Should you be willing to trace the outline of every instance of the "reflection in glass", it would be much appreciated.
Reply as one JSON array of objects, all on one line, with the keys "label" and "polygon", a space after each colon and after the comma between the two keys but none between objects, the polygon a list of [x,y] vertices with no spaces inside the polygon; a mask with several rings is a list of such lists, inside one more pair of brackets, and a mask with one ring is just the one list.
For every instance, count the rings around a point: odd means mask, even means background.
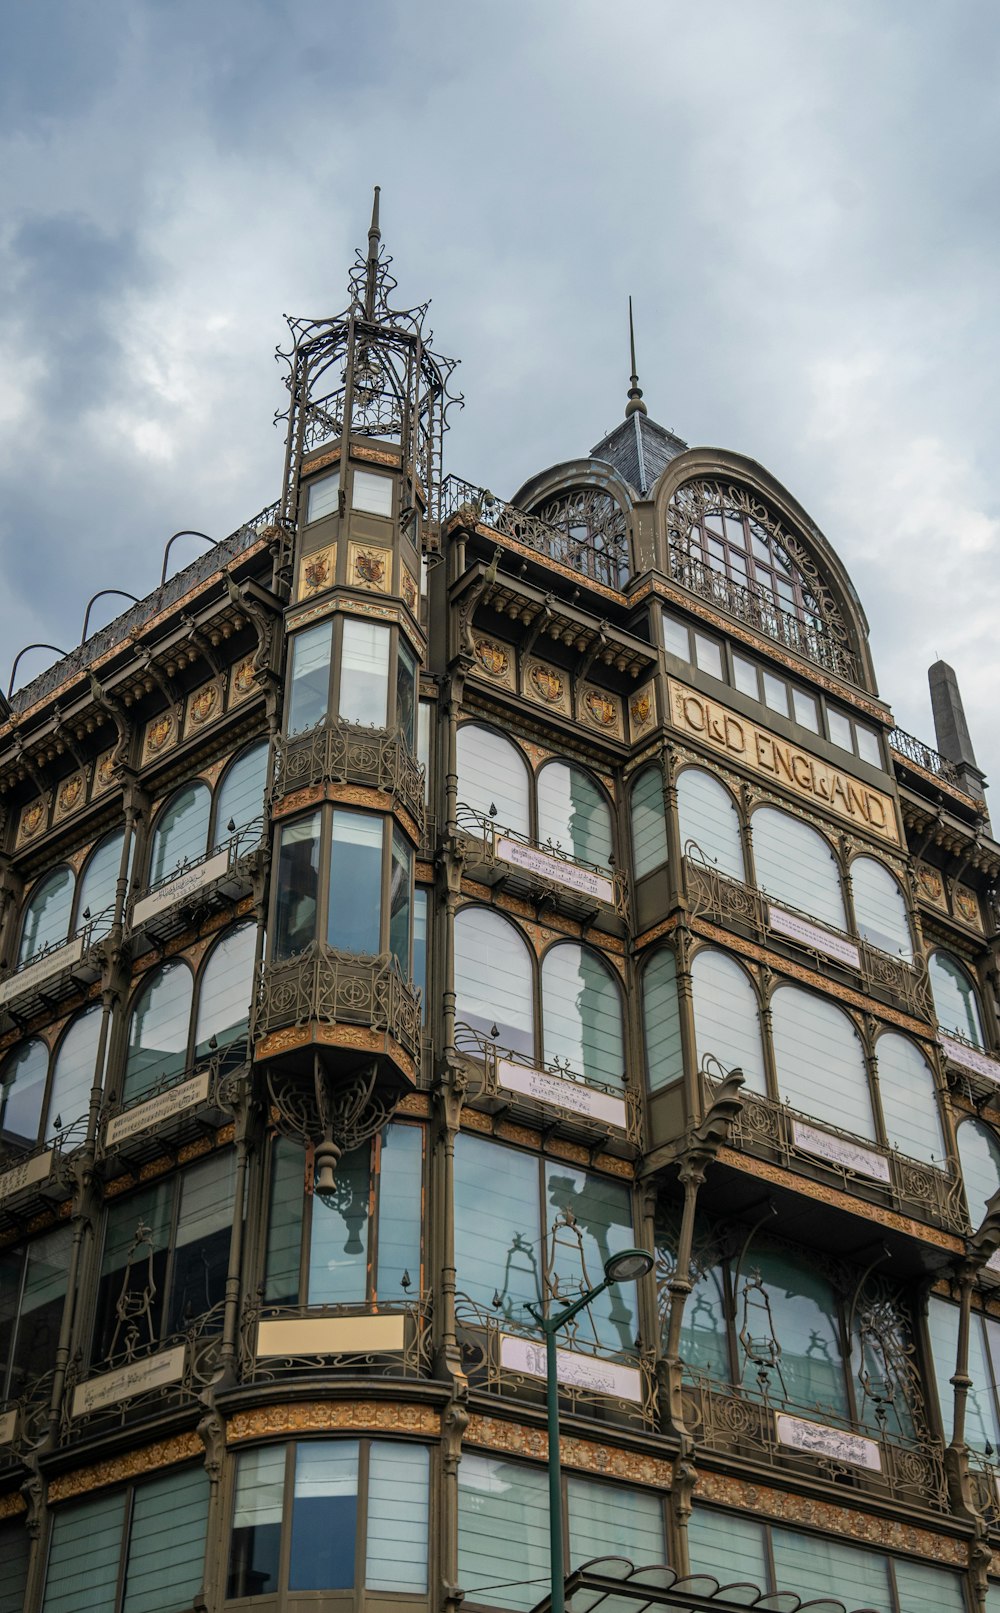
[{"label": "reflection in glass", "polygon": [[97,1003],[75,1019],[60,1042],[55,1059],[52,1086],[49,1098],[45,1140],[50,1139],[65,1127],[75,1127],[73,1142],[82,1142],[93,1084],[102,1017],[102,1008]]},{"label": "reflection in glass", "polygon": [[621,1089],[624,1084],[624,1049],[621,995],[610,969],[596,952],[569,942],[551,947],[542,963],[542,999],[544,1038],[544,1060],[547,1065],[566,1063],[577,1074]]},{"label": "reflection in glass", "polygon": [[352,953],[377,955],[381,948],[381,885],[383,820],[380,816],[336,810],[333,815],[327,940],[330,946]]},{"label": "reflection in glass", "polygon": [[162,1082],[182,1073],[186,1067],[193,980],[190,970],[181,962],[171,962],[152,972],[141,989],[132,1012],[122,1102],[131,1103]]},{"label": "reflection in glass", "polygon": [[219,786],[215,803],[215,821],[214,842],[216,847],[224,845],[232,836],[262,817],[268,754],[268,745],[263,742],[247,749],[232,763]]},{"label": "reflection in glass", "polygon": [[148,884],[153,886],[179,869],[204,857],[208,835],[211,794],[206,784],[198,782],[186,786],[176,794],[158,817],[152,841]]},{"label": "reflection in glass", "polygon": [[648,1086],[652,1092],[679,1079],[684,1071],[676,980],[676,961],[672,950],[661,948],[655,954],[643,972],[642,982],[643,1019],[645,1036]]},{"label": "reflection in glass", "polygon": [[937,951],[930,956],[928,968],[935,1010],[940,1027],[945,1031],[959,1034],[981,1049],[985,1047],[982,1025],[974,988],[966,971],[949,953]]},{"label": "reflection in glass", "polygon": [[48,1049],[41,1040],[31,1040],[21,1045],[3,1064],[0,1080],[0,1131],[5,1137],[29,1143],[35,1143],[39,1132],[49,1060]]},{"label": "reflection in glass", "polygon": [[634,871],[637,879],[665,864],[668,856],[662,774],[656,766],[644,769],[633,785],[631,795],[631,824]]},{"label": "reflection in glass", "polygon": [[225,1047],[244,1036],[248,1028],[257,932],[255,923],[247,922],[230,931],[215,945],[204,968],[199,987],[199,1003],[197,1019],[195,1056],[201,1060],[214,1050],[209,1044],[214,1040],[217,1046]]},{"label": "reflection in glass", "polygon": [[351,617],[345,617],[343,623],[342,657],[339,704],[339,714],[344,721],[382,728],[386,726],[390,644],[390,629]]},{"label": "reflection in glass", "polygon": [[346,1589],[353,1587],[357,1505],[359,1443],[355,1440],[305,1442],[296,1447],[295,1472],[288,1585],[290,1590],[323,1590]]},{"label": "reflection in glass", "polygon": [[716,865],[723,874],[738,880],[745,879],[744,863],[738,813],[732,795],[713,775],[700,768],[687,767],[678,776],[677,793],[681,840],[683,854]]},{"label": "reflection in glass", "polygon": [[514,926],[495,912],[476,906],[468,906],[459,911],[455,925],[455,983],[458,1019],[488,1039],[533,1060],[535,1048],[531,961],[527,946]]},{"label": "reflection in glass", "polygon": [[58,1343],[72,1242],[72,1231],[67,1225],[33,1240],[22,1249],[0,1251],[0,1402],[18,1397],[30,1383],[53,1367]]},{"label": "reflection in glass", "polygon": [[[602,1282],[605,1262],[614,1254],[635,1244],[628,1189],[621,1183],[551,1161],[545,1164],[545,1213],[548,1230],[549,1282],[552,1296],[566,1303],[584,1288]],[[569,1327],[566,1337],[570,1346],[575,1337],[614,1350],[632,1352],[638,1330],[636,1285],[620,1282],[605,1290]]]},{"label": "reflection in glass", "polygon": [[397,960],[404,975],[410,975],[410,915],[413,855],[411,847],[399,827],[394,824],[392,831],[392,851],[390,889],[390,914],[389,951]]},{"label": "reflection in glass", "polygon": [[459,1291],[496,1317],[531,1325],[526,1303],[541,1300],[543,1280],[537,1161],[532,1156],[462,1132],[455,1140],[455,1257]]},{"label": "reflection in glass", "polygon": [[287,732],[292,734],[309,729],[326,718],[328,707],[333,625],[328,621],[292,635],[289,683],[290,688],[287,719]]},{"label": "reflection in glass", "polygon": [[397,640],[396,686],[396,723],[412,750],[416,741],[415,727],[416,711],[416,687],[417,669],[415,659],[400,633]]},{"label": "reflection in glass", "polygon": [[807,1260],[794,1258],[789,1252],[754,1247],[747,1258],[747,1269],[739,1272],[736,1321],[740,1350],[742,1387],[751,1398],[766,1397],[773,1401],[785,1400],[846,1419],[850,1415],[841,1342],[837,1300],[832,1289]]},{"label": "reflection in glass", "polygon": [[266,1446],[242,1453],[238,1456],[235,1499],[226,1594],[229,1599],[266,1594],[278,1590],[278,1581],[285,1459],[285,1447]]},{"label": "reflection in glass", "polygon": [[[105,837],[91,853],[81,878],[77,904],[77,929],[91,922],[90,936],[95,941],[102,939],[110,932],[124,837],[124,830],[118,830]],[[134,838],[130,845],[130,858],[135,843]],[[89,921],[84,915],[89,911]]]},{"label": "reflection in glass", "polygon": [[529,780],[523,752],[500,735],[477,724],[463,723],[457,731],[458,803],[494,820],[497,828],[526,835],[530,833]]},{"label": "reflection in glass", "polygon": [[540,843],[550,842],[580,860],[607,866],[612,856],[611,816],[606,800],[592,779],[580,768],[560,762],[552,762],[542,767],[537,780],[538,819],[538,839]]},{"label": "reflection in glass", "polygon": [[319,872],[319,812],[282,827],[280,831],[277,876],[277,896],[275,910],[273,956],[275,961],[282,961],[302,951],[315,939]]},{"label": "reflection in glass", "polygon": [[71,869],[63,866],[55,869],[35,886],[23,914],[18,963],[23,964],[40,952],[62,945],[66,941],[71,914],[75,877]]}]

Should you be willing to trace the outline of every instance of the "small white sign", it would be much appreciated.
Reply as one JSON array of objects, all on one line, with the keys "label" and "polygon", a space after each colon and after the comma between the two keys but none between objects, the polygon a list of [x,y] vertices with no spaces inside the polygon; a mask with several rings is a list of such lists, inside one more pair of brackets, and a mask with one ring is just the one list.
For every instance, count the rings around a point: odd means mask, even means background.
[{"label": "small white sign", "polygon": [[0,1446],[12,1444],[16,1433],[17,1413],[15,1408],[3,1414],[0,1414]]},{"label": "small white sign", "polygon": [[626,1105],[624,1099],[592,1089],[583,1084],[507,1060],[499,1060],[497,1066],[497,1080],[502,1088],[536,1100],[549,1106],[563,1109],[624,1131],[626,1127]]},{"label": "small white sign", "polygon": [[55,1151],[51,1149],[42,1154],[36,1155],[0,1176],[0,1201],[6,1199],[24,1188],[47,1179],[50,1173]]},{"label": "small white sign", "polygon": [[869,1438],[788,1415],[780,1413],[776,1417],[777,1436],[780,1443],[790,1447],[824,1456],[875,1472],[881,1472],[881,1457],[877,1442]]},{"label": "small white sign", "polygon": [[0,984],[0,1006],[12,999],[34,988],[45,980],[78,962],[83,954],[83,937],[79,936],[64,946],[54,950],[10,976]]},{"label": "small white sign", "polygon": [[105,1146],[109,1148],[137,1134],[206,1100],[209,1094],[210,1076],[207,1070],[191,1079],[165,1091],[113,1118],[107,1125]]},{"label": "small white sign", "polygon": [[984,1269],[994,1274],[1000,1276],[1000,1249],[997,1249],[987,1262]]},{"label": "small white sign", "polygon": [[891,1181],[889,1161],[883,1156],[860,1145],[822,1131],[796,1120],[792,1127],[794,1144],[805,1152],[835,1163],[848,1170],[887,1184]]},{"label": "small white sign", "polygon": [[142,1392],[179,1381],[184,1373],[185,1346],[181,1344],[161,1353],[148,1356],[78,1385],[74,1391],[72,1403],[72,1416],[76,1417],[117,1403]]},{"label": "small white sign", "polygon": [[587,869],[506,837],[502,837],[497,841],[496,852],[503,860],[613,906],[614,892],[612,880]]},{"label": "small white sign", "polygon": [[840,937],[798,916],[769,904],[768,919],[770,928],[776,932],[847,965],[856,970],[860,968],[860,956],[858,948],[846,938]]},{"label": "small white sign", "polygon": [[939,1034],[939,1044],[949,1061],[1000,1084],[1000,1062],[979,1050],[970,1047],[944,1034]]},{"label": "small white sign", "polygon": [[226,873],[229,867],[229,854],[227,849],[216,854],[197,866],[183,871],[170,881],[136,903],[132,915],[132,925],[134,929],[187,898]]},{"label": "small white sign", "polygon": [[[642,1404],[642,1384],[640,1370],[620,1363],[559,1348],[557,1352],[557,1376],[559,1383],[590,1392]],[[501,1366],[544,1379],[547,1374],[545,1345],[519,1336],[503,1334],[501,1338]]]}]

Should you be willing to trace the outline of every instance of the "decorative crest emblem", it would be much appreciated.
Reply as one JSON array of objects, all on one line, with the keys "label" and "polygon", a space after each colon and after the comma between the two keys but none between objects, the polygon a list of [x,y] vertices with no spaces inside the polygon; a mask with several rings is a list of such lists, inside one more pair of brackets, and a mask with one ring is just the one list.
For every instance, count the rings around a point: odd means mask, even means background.
[{"label": "decorative crest emblem", "polygon": [[147,748],[150,753],[156,753],[162,749],[173,732],[173,717],[168,714],[164,714],[152,721],[149,727],[147,737]]},{"label": "decorative crest emblem", "polygon": [[[500,645],[493,640],[482,638],[475,642],[475,657],[485,672],[492,677],[503,677],[509,668],[510,660],[508,652]],[[535,672],[541,671],[536,667]]]},{"label": "decorative crest emblem", "polygon": [[557,703],[562,697],[564,689],[564,679],[552,669],[547,667],[537,665],[531,668],[530,679],[532,687],[538,696],[547,703]]},{"label": "decorative crest emblem", "polygon": [[614,725],[617,715],[615,705],[611,698],[599,691],[589,690],[585,694],[584,701],[585,707],[591,718],[598,726],[607,727]]}]

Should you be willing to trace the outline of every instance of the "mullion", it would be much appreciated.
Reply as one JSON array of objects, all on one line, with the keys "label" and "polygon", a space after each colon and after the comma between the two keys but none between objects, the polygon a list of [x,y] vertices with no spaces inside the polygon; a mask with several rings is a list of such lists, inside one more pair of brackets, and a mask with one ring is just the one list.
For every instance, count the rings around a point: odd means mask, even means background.
[{"label": "mullion", "polygon": [[182,1197],[183,1172],[177,1172],[172,1181],[173,1200],[171,1210],[169,1239],[163,1285],[163,1305],[155,1348],[159,1347],[162,1343],[171,1305],[171,1294],[176,1256]]},{"label": "mullion", "polygon": [[126,1586],[127,1568],[135,1498],[135,1486],[130,1486],[126,1493],[119,1550],[119,1559],[114,1604],[115,1613],[122,1608]]}]

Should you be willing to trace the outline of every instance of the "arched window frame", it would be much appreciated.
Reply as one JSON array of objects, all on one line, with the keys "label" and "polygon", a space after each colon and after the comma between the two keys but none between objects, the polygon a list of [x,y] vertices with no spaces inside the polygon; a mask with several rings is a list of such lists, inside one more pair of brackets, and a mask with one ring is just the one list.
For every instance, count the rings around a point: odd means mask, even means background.
[{"label": "arched window frame", "polygon": [[[819,823],[799,812],[792,811],[780,800],[769,798],[756,801],[748,818],[749,869],[754,887],[766,895],[779,906],[795,907],[823,926],[849,933],[854,922],[853,913],[849,903],[844,861],[839,846]],[[761,885],[757,863],[758,855],[755,836],[755,819],[764,810],[781,814],[815,835],[823,844],[836,870],[843,923],[836,924],[829,918],[811,913],[808,909],[775,892],[765,891]],[[855,924],[853,933],[857,933]]]},{"label": "arched window frame", "polygon": [[694,842],[705,858],[707,867],[714,867],[724,878],[737,879],[742,883],[752,883],[752,872],[747,854],[747,842],[746,821],[742,804],[737,793],[723,775],[701,761],[693,760],[685,762],[677,772],[675,781],[678,791],[677,815],[682,857],[688,857],[687,846],[695,837],[684,837],[680,803],[680,783],[685,773],[694,772],[706,775],[724,791],[735,814],[742,872],[736,875],[718,865],[698,842]]},{"label": "arched window frame", "polygon": [[[641,767],[629,780],[628,795],[628,814],[629,842],[633,874],[636,879],[646,878],[667,866],[669,859],[669,845],[666,804],[663,787],[664,781],[662,768],[658,762],[652,762]],[[640,785],[650,778],[655,779],[660,816],[659,823],[662,827],[663,839],[663,857],[651,866],[639,873],[636,849],[635,820],[635,794]]]},{"label": "arched window frame", "polygon": [[[70,935],[75,935],[86,925],[100,915],[92,911],[90,920],[83,919],[83,897],[87,878],[93,864],[105,846],[111,842],[120,839],[126,831],[121,828],[116,827],[101,836],[90,849],[76,879],[73,901],[73,916],[70,929]],[[134,835],[130,842],[129,857],[129,871],[132,865],[135,844]],[[118,871],[116,873],[115,885],[117,889]]]},{"label": "arched window frame", "polygon": [[[886,1146],[895,1150],[897,1146],[890,1135],[882,1093],[884,1084],[881,1073],[882,1067],[880,1055],[884,1041],[890,1037],[908,1044],[926,1067],[929,1075],[937,1125],[941,1143],[941,1154],[934,1162],[939,1169],[953,1169],[951,1158],[952,1146],[946,1121],[946,1110],[938,1071],[924,1048],[910,1036],[891,1024],[879,1024],[872,1045],[878,1093],[877,1118],[885,1137]],[[911,1158],[906,1149],[897,1149],[902,1154]],[[920,1164],[931,1163],[920,1155]]]},{"label": "arched window frame", "polygon": [[[3,1121],[2,1130],[26,1142],[33,1148],[44,1134],[47,1118],[47,1109],[52,1080],[53,1066],[53,1049],[44,1036],[29,1036],[5,1052],[0,1062],[0,1115]],[[25,1050],[36,1046],[43,1050],[45,1058],[45,1071],[41,1081],[32,1084],[41,1088],[38,1116],[33,1138],[26,1132],[13,1132],[9,1122],[9,1115],[5,1112],[6,1106],[2,1097],[7,1073],[19,1054],[23,1054]]]},{"label": "arched window frame", "polygon": [[[507,914],[496,907],[486,903],[472,901],[463,903],[456,913],[455,920],[456,926],[462,914],[479,911],[492,915],[508,926],[522,946],[529,961],[529,1004],[532,1034],[532,1060],[538,1066],[541,1041],[540,978],[540,960],[528,937],[519,924]],[[456,1012],[461,1017],[461,1006],[456,1001]]]},{"label": "arched window frame", "polygon": [[[205,835],[200,852],[187,860],[186,866],[192,867],[204,860],[210,844],[214,807],[214,793],[210,783],[202,774],[195,774],[184,780],[161,802],[150,824],[145,851],[145,888],[148,889],[153,882],[153,856],[156,839],[162,821],[180,795],[186,790],[200,786],[207,792],[209,801]],[[180,870],[175,866],[164,871],[157,880],[161,884],[167,884]]]},{"label": "arched window frame", "polygon": [[[528,815],[527,838],[533,842],[537,841],[538,828],[535,775],[530,759],[515,736],[503,732],[490,723],[473,717],[459,724],[457,734],[461,735],[467,729],[476,728],[503,742],[515,752],[524,770],[527,788],[527,811]],[[462,803],[460,778],[457,785],[458,793],[458,806],[466,805],[473,812],[480,811],[470,803]],[[524,832],[503,824],[498,813],[497,821],[498,827],[511,829],[515,833]]]},{"label": "arched window frame", "polygon": [[[531,804],[534,835],[540,845],[542,832],[539,798],[539,787],[542,776],[548,768],[559,765],[579,774],[596,790],[606,810],[611,856],[617,866],[619,862],[617,811],[614,799],[597,775],[590,769],[569,757],[562,755],[553,755],[546,758],[531,777]],[[575,857],[574,852],[563,846],[562,850]],[[605,866],[599,863],[594,866]]]},{"label": "arched window frame", "polygon": [[[857,863],[863,861],[874,863],[895,883],[901,899],[909,945],[909,958],[897,953],[887,953],[888,956],[903,957],[903,961],[912,963],[917,956],[911,916],[912,904],[902,875],[872,850],[866,849],[856,851],[846,863],[845,893],[849,899],[847,905],[853,934],[860,940],[866,940],[868,945],[876,947],[876,943],[862,936],[857,910],[854,869]],[[886,949],[876,948],[882,952]]]},{"label": "arched window frame", "polygon": [[[255,932],[254,945],[254,963],[248,983],[248,1015],[252,1009],[254,970],[257,958],[257,926],[254,918],[243,918],[229,925],[213,939],[212,945],[205,951],[194,973],[194,987],[190,1019],[188,1049],[188,1068],[193,1067],[196,1062],[202,1062],[210,1055],[203,1055],[200,1061],[196,1057],[197,1035],[202,1006],[204,984],[213,959],[226,941],[239,932]],[[243,1041],[243,1032],[231,1044],[234,1048]]]},{"label": "arched window frame", "polygon": [[969,1127],[971,1131],[981,1134],[991,1155],[998,1166],[997,1175],[997,1185],[1000,1190],[1000,1138],[994,1128],[987,1124],[979,1115],[965,1115],[956,1126],[956,1144],[962,1176],[962,1183],[971,1226],[974,1232],[980,1225],[986,1214],[986,1202],[977,1202],[972,1198],[966,1178],[966,1171],[962,1155],[962,1132],[964,1127]]},{"label": "arched window frame", "polygon": [[[583,954],[596,958],[612,982],[616,993],[622,1056],[621,1091],[628,1085],[628,1037],[622,981],[614,967],[599,949],[569,938],[560,938],[550,943],[538,959],[537,975],[538,1009],[536,1016],[536,1057],[540,1068],[544,1066],[544,1054],[546,1043],[544,973],[546,962],[559,948],[576,947]],[[575,1074],[584,1077],[584,1071],[574,1070]],[[601,1084],[615,1085],[608,1081]]]},{"label": "arched window frame", "polygon": [[944,1035],[956,1035],[984,1051],[989,1052],[989,1042],[986,1035],[986,1018],[983,1012],[982,994],[979,983],[974,972],[967,962],[957,954],[944,947],[934,947],[928,955],[928,966],[938,956],[948,959],[965,977],[970,988],[972,1002],[975,1009],[979,1033],[978,1039],[969,1036],[965,1031],[944,1025],[939,1018],[937,1005],[933,997],[933,974],[930,972],[931,995],[935,1016]]},{"label": "arched window frame", "polygon": [[[779,992],[783,990],[811,998],[837,1011],[844,1016],[859,1044],[862,1057],[865,1084],[872,1117],[874,1136],[861,1132],[853,1132],[850,1125],[844,1124],[841,1129],[885,1147],[885,1127],[875,1083],[872,1079],[871,1047],[863,1025],[855,1014],[846,1005],[810,988],[801,985],[791,977],[777,976],[767,996],[768,1023],[770,1030],[768,1051],[775,1083],[775,1100],[782,1104],[787,1101],[781,1089],[783,1076],[779,1062],[774,1030],[774,1004]],[[838,1127],[838,1121],[831,1117],[814,1113],[793,1103],[791,1107],[822,1127]]]},{"label": "arched window frame", "polygon": [[[665,944],[651,948],[642,958],[639,979],[639,995],[646,1091],[650,1094],[671,1086],[683,1077],[684,1056],[679,995],[677,989],[677,957],[673,949]],[[665,954],[673,960],[672,1040],[676,1043],[676,1076],[672,1079],[656,1079],[649,1043],[649,1028],[646,999],[648,976]]]},{"label": "arched window frame", "polygon": [[[79,881],[75,871],[67,861],[48,869],[35,880],[23,901],[18,918],[16,962],[15,967],[20,968],[44,952],[53,951],[65,943],[74,932],[73,927],[77,890]],[[37,949],[23,959],[21,955],[24,944],[25,925],[33,903],[55,876],[63,870],[68,871],[72,879],[72,883],[65,926],[59,937],[41,949]]]},{"label": "arched window frame", "polygon": [[122,1056],[120,1079],[115,1082],[115,1101],[118,1108],[145,1100],[157,1089],[159,1082],[133,1097],[126,1094],[129,1071],[132,1029],[136,1009],[154,982],[168,969],[176,966],[185,969],[190,979],[191,991],[181,1069],[171,1083],[176,1084],[192,1066],[190,1056],[197,1001],[195,971],[189,959],[182,956],[160,960],[142,975],[130,997],[125,1022],[125,1038]]},{"label": "arched window frame", "polygon": [[252,740],[231,757],[219,778],[212,793],[208,841],[209,848],[220,848],[228,843],[231,833],[225,824],[220,824],[221,802],[226,783],[236,768],[254,751],[263,749],[265,762],[264,773],[264,789],[262,793],[259,812],[247,825],[237,825],[237,833],[243,832],[260,817],[263,834],[264,818],[264,798],[267,788],[267,761],[268,741],[266,737],[259,737]]},{"label": "arched window frame", "polygon": [[[769,1003],[762,989],[756,971],[746,966],[743,960],[724,948],[710,943],[701,943],[693,951],[690,958],[692,997],[692,1011],[694,1015],[696,998],[694,970],[698,958],[713,954],[725,959],[728,964],[736,968],[744,978],[751,992],[755,1013],[761,1071],[763,1079],[763,1095],[769,1095],[772,1089],[774,1061],[773,1050],[767,1030]],[[757,1090],[747,1081],[744,1089],[747,1093]],[[720,1071],[708,1072],[715,1078],[720,1078]],[[695,1017],[695,1032],[697,1044],[697,1021]]]}]

